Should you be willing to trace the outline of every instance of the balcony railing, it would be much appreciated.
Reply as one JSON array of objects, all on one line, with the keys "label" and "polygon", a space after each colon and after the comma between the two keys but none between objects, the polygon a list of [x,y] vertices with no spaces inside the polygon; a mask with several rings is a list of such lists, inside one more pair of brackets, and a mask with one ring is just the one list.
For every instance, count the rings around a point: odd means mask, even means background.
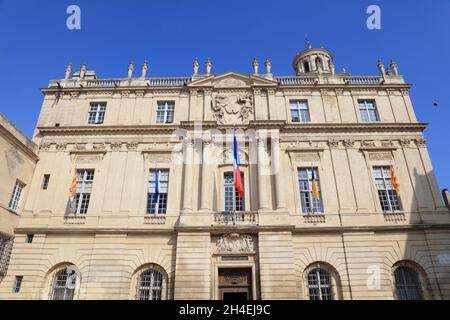
[{"label": "balcony railing", "polygon": [[259,221],[257,212],[250,211],[234,212],[230,212],[225,211],[221,212],[216,212],[214,215],[214,223],[218,224],[233,225],[257,225]]}]

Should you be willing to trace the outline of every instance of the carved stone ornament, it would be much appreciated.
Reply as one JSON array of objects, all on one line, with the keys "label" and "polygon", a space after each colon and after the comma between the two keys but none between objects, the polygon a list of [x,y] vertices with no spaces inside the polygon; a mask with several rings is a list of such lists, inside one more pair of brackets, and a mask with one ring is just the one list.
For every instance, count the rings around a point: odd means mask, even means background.
[{"label": "carved stone ornament", "polygon": [[409,139],[401,139],[400,141],[400,145],[403,147],[409,147],[411,142],[411,140]]},{"label": "carved stone ornament", "polygon": [[361,146],[364,147],[376,147],[376,145],[374,141],[370,140],[365,140],[361,142]]},{"label": "carved stone ornament", "polygon": [[61,151],[66,149],[67,145],[67,143],[57,143],[56,146],[56,150],[57,150]]},{"label": "carved stone ornament", "polygon": [[218,252],[224,253],[229,252],[229,253],[238,252],[254,252],[254,243],[251,235],[246,234],[230,233],[232,234],[222,235],[217,239],[216,246]]},{"label": "carved stone ornament", "polygon": [[339,140],[329,140],[328,143],[329,147],[332,148],[338,148],[339,146]]},{"label": "carved stone ornament", "polygon": [[418,147],[426,147],[426,139],[424,138],[418,138],[420,139],[416,139],[416,143]]},{"label": "carved stone ornament", "polygon": [[120,142],[112,142],[110,145],[112,150],[120,150],[122,146],[122,143]]},{"label": "carved stone ornament", "polygon": [[349,140],[344,140],[343,143],[346,148],[353,148],[355,144],[355,141],[351,139],[347,139]]},{"label": "carved stone ornament", "polygon": [[46,143],[42,143],[39,148],[41,150],[48,151],[50,149],[51,145],[51,143],[45,142]]},{"label": "carved stone ornament", "polygon": [[220,124],[248,124],[250,119],[250,114],[254,113],[253,108],[253,95],[249,94],[233,95],[217,95],[212,102],[212,110],[214,119]]}]

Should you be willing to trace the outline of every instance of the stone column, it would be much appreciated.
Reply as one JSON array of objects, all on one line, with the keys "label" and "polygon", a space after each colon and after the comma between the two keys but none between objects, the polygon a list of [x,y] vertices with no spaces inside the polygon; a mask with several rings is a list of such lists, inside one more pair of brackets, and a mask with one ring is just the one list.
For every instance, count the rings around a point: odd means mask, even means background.
[{"label": "stone column", "polygon": [[211,141],[207,140],[203,142],[202,168],[201,175],[201,199],[200,210],[205,211],[210,211],[210,172],[211,174],[210,165],[210,161]]},{"label": "stone column", "polygon": [[183,203],[182,212],[192,212],[192,192],[193,170],[193,148],[194,146],[193,141],[190,140],[185,142],[184,159],[184,173],[183,196]]},{"label": "stone column", "polygon": [[258,137],[257,143],[258,151],[258,189],[259,209],[265,210],[269,208],[267,197],[267,190],[265,180],[266,173],[267,169],[266,156],[265,148],[266,144],[266,137]]},{"label": "stone column", "polygon": [[280,142],[278,137],[272,138],[271,142],[272,164],[272,168],[275,180],[275,186],[276,210],[286,208],[285,204],[285,200],[283,186],[283,177],[281,171],[282,167],[280,163]]}]

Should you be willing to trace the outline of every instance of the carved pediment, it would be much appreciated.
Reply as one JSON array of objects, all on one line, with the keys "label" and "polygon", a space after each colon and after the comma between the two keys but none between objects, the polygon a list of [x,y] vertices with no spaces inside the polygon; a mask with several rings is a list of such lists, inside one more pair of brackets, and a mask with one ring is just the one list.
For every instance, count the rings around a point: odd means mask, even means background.
[{"label": "carved pediment", "polygon": [[201,87],[203,86],[219,88],[249,88],[252,86],[275,86],[278,84],[276,82],[259,76],[251,75],[246,75],[235,72],[227,72],[227,73],[220,75],[215,76],[213,75],[202,78],[195,80],[188,85],[188,87]]}]

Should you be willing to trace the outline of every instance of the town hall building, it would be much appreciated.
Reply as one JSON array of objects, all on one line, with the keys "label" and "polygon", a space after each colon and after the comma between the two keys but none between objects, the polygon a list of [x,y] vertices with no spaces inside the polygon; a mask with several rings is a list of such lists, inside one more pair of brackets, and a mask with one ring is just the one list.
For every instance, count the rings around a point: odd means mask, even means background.
[{"label": "town hall building", "polygon": [[[400,74],[395,61],[378,62],[379,76],[358,76],[336,71],[332,52],[323,48],[314,48],[308,43],[307,48],[296,55],[292,61],[293,75],[274,76],[270,60],[252,60],[252,74],[233,72],[214,74],[211,59],[207,60],[202,71],[196,58],[193,64],[193,74],[187,77],[151,78],[148,63],[144,62],[137,75],[131,63],[126,78],[101,78],[85,65],[75,72],[69,64],[63,79],[53,80],[42,91],[44,98],[40,115],[33,137],[38,159],[30,181],[16,180],[10,183],[4,209],[20,218],[13,234],[1,243],[12,243],[0,275],[0,299],[226,299],[346,299],[450,299],[450,213],[444,202],[435,177],[423,134],[427,125],[416,118],[409,94],[410,86]],[[244,192],[241,196],[236,189],[234,136],[237,142],[237,153]]]}]

